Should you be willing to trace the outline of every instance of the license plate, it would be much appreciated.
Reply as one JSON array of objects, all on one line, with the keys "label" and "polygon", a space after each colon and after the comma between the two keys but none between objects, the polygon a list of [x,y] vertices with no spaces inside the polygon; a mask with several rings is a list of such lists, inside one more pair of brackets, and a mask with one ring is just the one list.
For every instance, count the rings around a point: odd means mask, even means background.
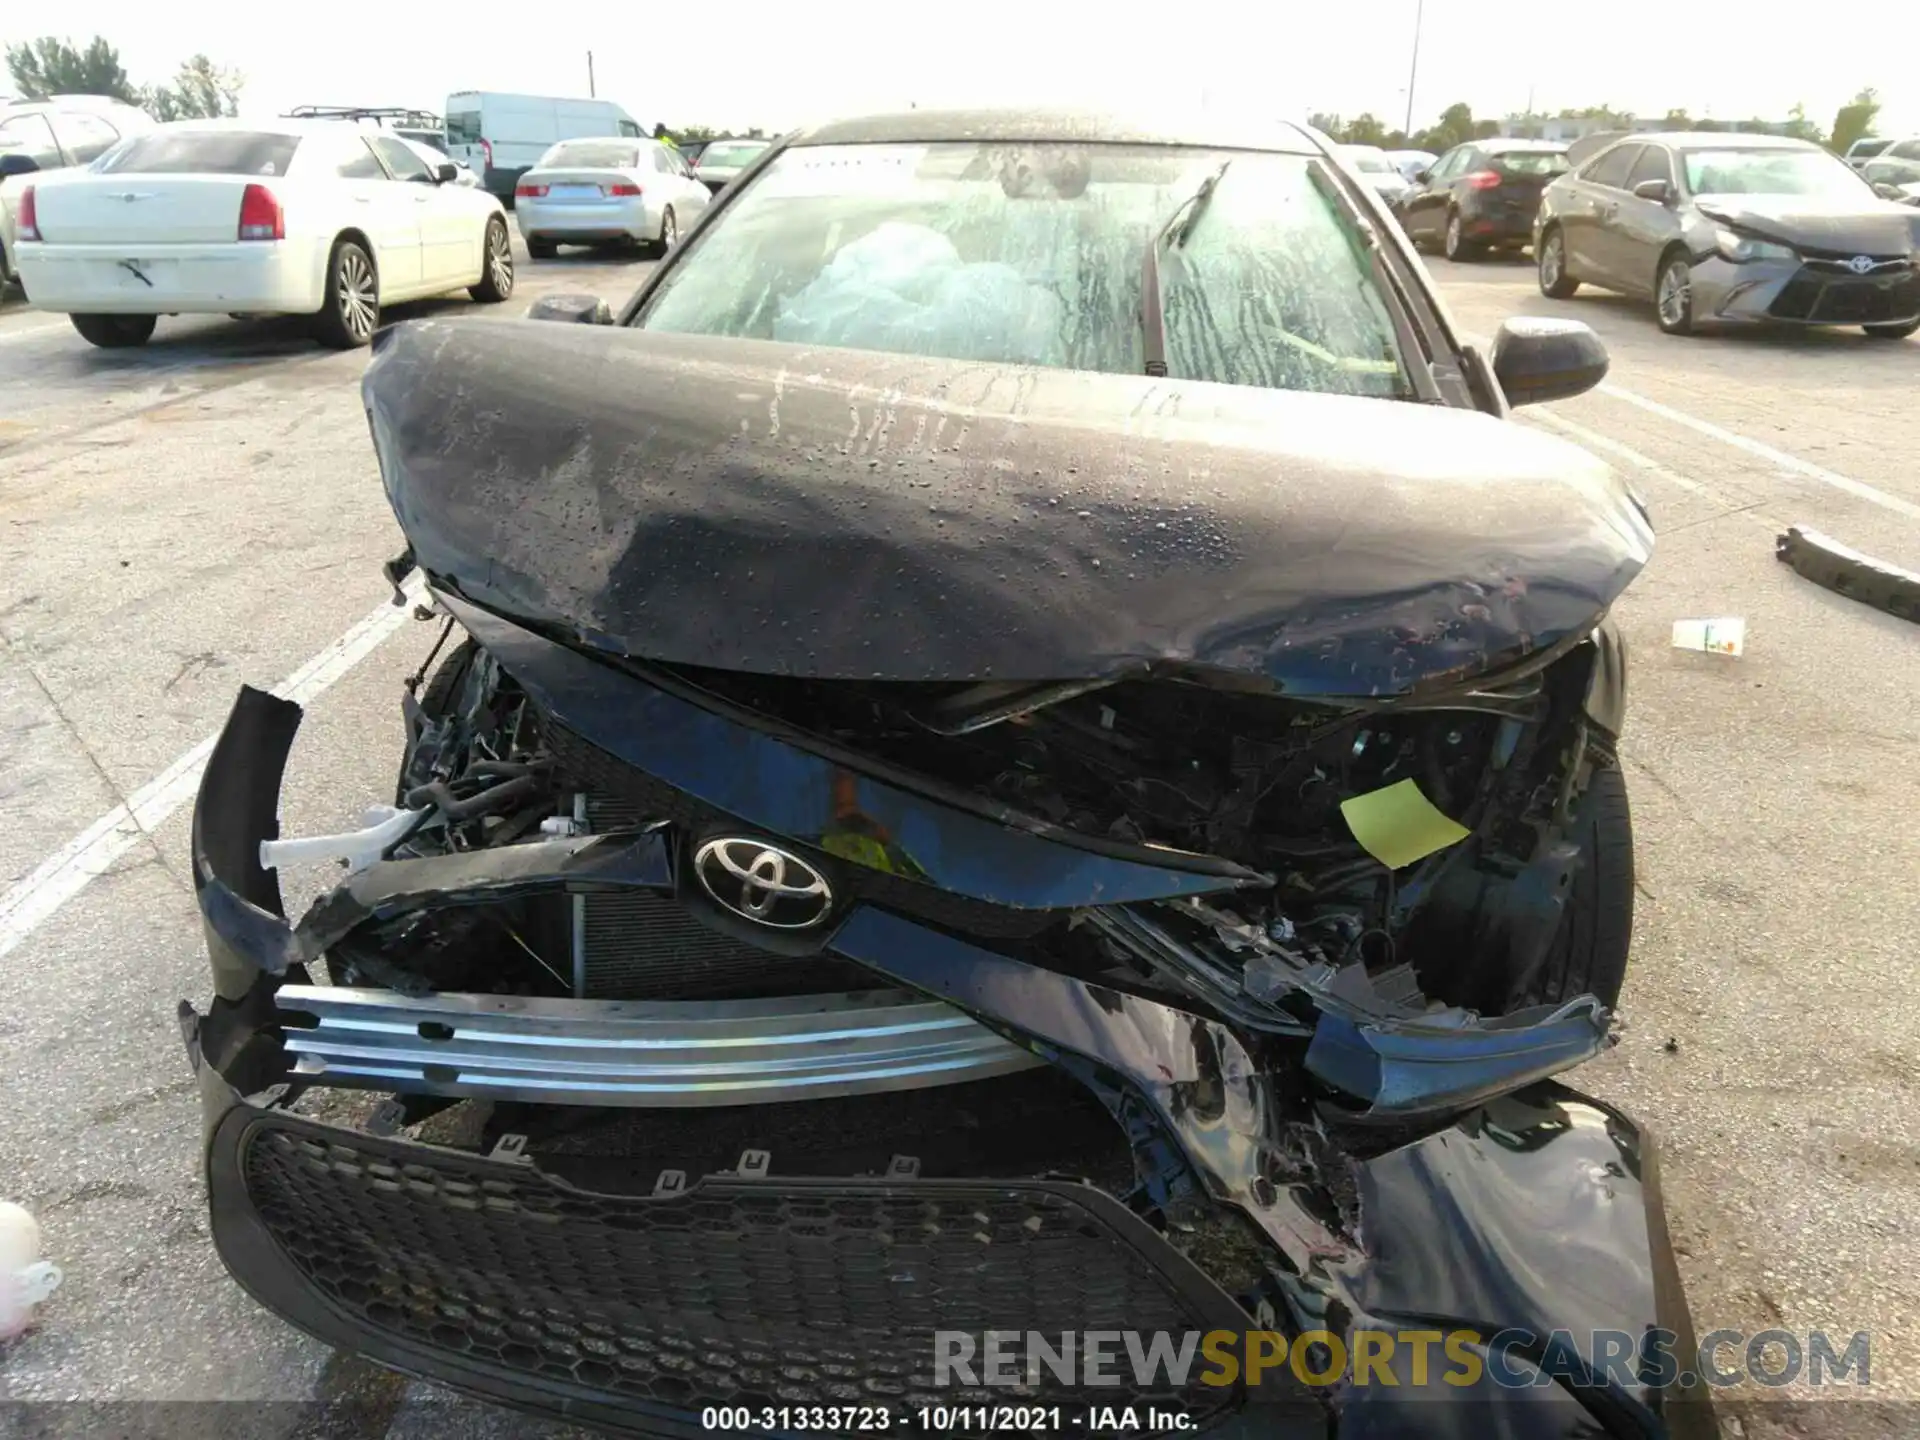
[{"label": "license plate", "polygon": [[568,199],[598,199],[602,197],[602,188],[596,185],[557,185],[550,188],[550,195],[555,198]]}]

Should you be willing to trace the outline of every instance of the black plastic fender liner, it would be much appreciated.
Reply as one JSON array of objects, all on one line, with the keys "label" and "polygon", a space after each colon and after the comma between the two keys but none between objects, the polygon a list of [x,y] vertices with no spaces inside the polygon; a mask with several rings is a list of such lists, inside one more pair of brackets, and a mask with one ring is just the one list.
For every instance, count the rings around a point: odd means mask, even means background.
[{"label": "black plastic fender liner", "polygon": [[1902,619],[1920,623],[1920,574],[1870,557],[1808,527],[1794,525],[1776,539],[1776,558],[1791,566],[1800,575],[1829,590]]}]

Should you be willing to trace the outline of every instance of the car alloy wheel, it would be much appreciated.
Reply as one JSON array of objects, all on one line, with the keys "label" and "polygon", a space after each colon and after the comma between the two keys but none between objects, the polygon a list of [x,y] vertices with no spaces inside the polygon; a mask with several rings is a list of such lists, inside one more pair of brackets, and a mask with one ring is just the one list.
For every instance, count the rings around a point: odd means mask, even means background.
[{"label": "car alloy wheel", "polygon": [[1449,217],[1444,241],[1446,258],[1453,260],[1458,259],[1462,246],[1461,226],[1459,216],[1455,214]]},{"label": "car alloy wheel", "polygon": [[1556,232],[1549,236],[1543,246],[1539,261],[1540,277],[1543,289],[1550,289],[1558,285],[1561,279],[1563,266],[1562,243]]},{"label": "car alloy wheel", "polygon": [[671,250],[678,240],[677,221],[673,211],[669,207],[664,214],[661,235],[660,247],[663,252]]},{"label": "car alloy wheel", "polygon": [[488,249],[487,261],[489,277],[494,290],[504,297],[511,294],[514,284],[514,275],[509,238],[504,225],[495,224],[489,226],[487,233]]},{"label": "car alloy wheel", "polygon": [[356,340],[364,341],[370,338],[377,323],[378,309],[377,288],[371,265],[356,247],[348,247],[339,256],[338,303],[343,328]]},{"label": "car alloy wheel", "polygon": [[1685,333],[1691,328],[1691,305],[1690,262],[1685,255],[1676,255],[1663,266],[1657,286],[1656,301],[1658,314],[1662,327],[1672,333]]}]

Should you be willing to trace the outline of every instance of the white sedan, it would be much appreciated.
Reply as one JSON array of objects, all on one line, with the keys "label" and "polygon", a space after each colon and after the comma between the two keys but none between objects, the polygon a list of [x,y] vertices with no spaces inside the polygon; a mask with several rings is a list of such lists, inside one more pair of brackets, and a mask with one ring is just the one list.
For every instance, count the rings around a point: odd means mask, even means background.
[{"label": "white sedan", "polygon": [[515,209],[520,230],[532,258],[551,258],[559,245],[643,244],[664,255],[712,200],[712,192],[693,176],[683,158],[672,148],[647,138],[606,137],[565,140],[551,147],[515,183]]},{"label": "white sedan", "polygon": [[436,172],[399,138],[322,122],[193,121],[173,123],[122,142],[85,171],[69,172],[23,189],[19,204],[18,270],[29,299],[40,310],[68,313],[78,333],[98,347],[139,346],[151,337],[160,314],[308,315],[322,344],[345,349],[368,344],[386,304],[466,289],[477,302],[497,303],[511,296],[515,274],[504,210],[492,195],[457,184],[450,166]]}]

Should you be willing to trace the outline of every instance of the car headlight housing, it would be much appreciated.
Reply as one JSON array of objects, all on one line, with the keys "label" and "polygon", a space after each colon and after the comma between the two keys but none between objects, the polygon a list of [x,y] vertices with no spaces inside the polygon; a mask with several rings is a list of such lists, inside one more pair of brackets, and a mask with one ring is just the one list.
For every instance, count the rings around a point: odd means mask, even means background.
[{"label": "car headlight housing", "polygon": [[1798,253],[1787,246],[1742,235],[1722,227],[1715,232],[1716,248],[1722,257],[1735,263],[1746,263],[1765,260],[1799,261]]}]

